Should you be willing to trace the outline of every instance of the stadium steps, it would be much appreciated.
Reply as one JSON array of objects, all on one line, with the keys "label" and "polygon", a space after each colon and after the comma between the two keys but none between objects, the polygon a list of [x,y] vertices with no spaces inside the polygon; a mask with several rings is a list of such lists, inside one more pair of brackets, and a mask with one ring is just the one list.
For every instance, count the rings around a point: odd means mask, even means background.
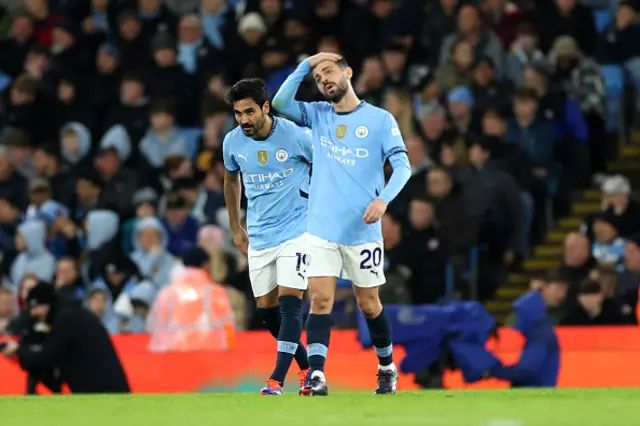
[{"label": "stadium steps", "polygon": [[[494,298],[485,304],[486,309],[496,317],[499,324],[504,323],[505,318],[513,311],[512,304],[515,300],[529,289],[529,284],[532,279],[560,266],[562,262],[563,242],[568,233],[578,231],[586,215],[597,213],[600,209],[601,190],[587,189],[578,193],[571,209],[571,216],[557,219],[555,227],[549,230],[543,243],[532,248],[531,256],[525,259],[520,270],[509,274],[505,284],[499,287]],[[607,174],[621,173],[628,177],[633,189],[640,189],[640,128],[632,130],[630,136],[631,144],[621,147],[618,158],[608,164]]]}]

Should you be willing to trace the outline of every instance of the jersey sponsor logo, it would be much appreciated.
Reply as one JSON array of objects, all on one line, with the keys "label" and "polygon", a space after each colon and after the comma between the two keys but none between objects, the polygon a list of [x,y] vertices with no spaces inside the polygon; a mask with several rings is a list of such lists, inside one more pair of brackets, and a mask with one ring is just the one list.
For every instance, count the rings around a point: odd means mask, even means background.
[{"label": "jersey sponsor logo", "polygon": [[347,132],[347,126],[345,125],[338,125],[336,129],[336,137],[339,139],[341,139],[345,137]]},{"label": "jersey sponsor logo", "polygon": [[360,139],[363,139],[367,137],[369,133],[369,129],[365,126],[359,126],[355,131],[355,136]]},{"label": "jersey sponsor logo", "polygon": [[286,150],[282,149],[278,149],[276,152],[275,157],[276,155],[276,160],[280,162],[285,162],[289,157],[289,156]]},{"label": "jersey sponsor logo", "polygon": [[268,161],[268,155],[266,150],[259,150],[257,153],[257,157],[260,164],[265,165]]},{"label": "jersey sponsor logo", "polygon": [[400,128],[392,128],[391,131],[392,136],[400,136],[401,134],[400,130],[398,129]]},{"label": "jersey sponsor logo", "polygon": [[259,190],[266,190],[283,186],[284,184],[284,180],[293,173],[294,169],[293,168],[289,168],[276,172],[249,174],[244,174],[243,178],[246,186],[250,186]]},{"label": "jersey sponsor logo", "polygon": [[353,167],[358,159],[364,159],[369,157],[369,151],[364,148],[348,148],[342,145],[338,145],[325,136],[320,137],[321,146],[329,151],[327,153],[327,157],[343,164]]}]

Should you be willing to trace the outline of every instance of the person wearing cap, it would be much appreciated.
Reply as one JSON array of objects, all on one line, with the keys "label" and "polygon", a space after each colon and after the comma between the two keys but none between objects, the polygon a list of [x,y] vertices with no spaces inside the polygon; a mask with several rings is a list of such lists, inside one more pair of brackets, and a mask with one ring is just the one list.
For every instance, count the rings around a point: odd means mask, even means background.
[{"label": "person wearing cap", "polygon": [[229,79],[235,81],[239,80],[245,75],[247,70],[258,71],[261,67],[261,54],[262,50],[260,46],[267,32],[267,27],[261,15],[256,12],[251,12],[246,14],[241,18],[237,28],[240,37],[233,55],[229,60],[228,69]]},{"label": "person wearing cap", "polygon": [[[590,140],[591,172],[600,172],[606,169],[606,162],[609,154],[605,124],[607,116],[607,108],[606,103],[607,95],[603,77],[598,64],[584,55],[576,40],[568,35],[562,35],[555,40],[550,54],[554,68],[554,81],[563,85],[568,95],[578,103],[589,127]],[[581,44],[586,40],[580,39]]]},{"label": "person wearing cap", "polygon": [[26,371],[41,371],[58,367],[61,381],[67,384],[72,393],[129,393],[130,389],[124,370],[107,332],[97,317],[82,307],[74,304],[60,304],[54,289],[50,284],[40,282],[28,294],[27,299],[30,315],[34,321],[46,324],[50,330],[48,335],[39,351],[30,350],[29,346],[23,343],[9,342],[3,353],[6,357],[17,354],[21,367]]},{"label": "person wearing cap", "polygon": [[190,207],[188,201],[177,193],[171,192],[167,198],[165,207],[166,211],[164,212],[162,221],[167,233],[168,241],[167,249],[170,253],[179,258],[182,256],[184,252],[195,246],[197,242],[197,235],[200,228],[200,223],[190,213]]}]

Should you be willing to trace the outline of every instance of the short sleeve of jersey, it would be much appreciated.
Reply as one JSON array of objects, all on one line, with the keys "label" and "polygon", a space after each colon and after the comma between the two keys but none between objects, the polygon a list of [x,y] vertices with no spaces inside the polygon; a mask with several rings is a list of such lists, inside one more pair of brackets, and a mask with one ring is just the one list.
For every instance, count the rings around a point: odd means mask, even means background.
[{"label": "short sleeve of jersey", "polygon": [[240,171],[240,167],[236,161],[231,150],[229,137],[227,135],[223,142],[223,159],[226,170],[231,173],[236,173]]},{"label": "short sleeve of jersey", "polygon": [[309,128],[299,128],[297,141],[300,154],[308,163],[312,163],[313,157],[313,144],[312,133]]},{"label": "short sleeve of jersey", "polygon": [[407,151],[398,125],[394,117],[390,113],[386,113],[381,135],[382,143],[383,157],[385,160],[398,153]]}]

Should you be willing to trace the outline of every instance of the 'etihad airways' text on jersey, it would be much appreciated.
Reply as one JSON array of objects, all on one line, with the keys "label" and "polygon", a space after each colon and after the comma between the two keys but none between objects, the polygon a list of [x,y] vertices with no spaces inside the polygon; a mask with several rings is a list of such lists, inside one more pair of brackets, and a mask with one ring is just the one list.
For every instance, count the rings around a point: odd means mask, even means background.
[{"label": "'etihad airways' text on jersey", "polygon": [[241,173],[246,196],[248,201],[247,214],[247,229],[251,248],[257,250],[278,246],[284,242],[297,237],[306,231],[310,165],[312,157],[312,147],[311,130],[300,127],[285,119],[274,117],[273,129],[265,140],[255,140],[245,135],[239,126],[226,135],[223,144],[223,156],[226,169],[232,173]]},{"label": "'etihad airways' text on jersey", "polygon": [[363,221],[363,216],[369,204],[379,196],[385,185],[384,174],[384,164],[387,158],[399,152],[407,152],[397,123],[393,116],[386,111],[362,101],[356,109],[348,113],[337,113],[329,102],[298,102],[302,115],[302,124],[312,129],[314,156],[309,207],[308,232],[326,240],[346,245],[358,245],[382,240],[381,223],[367,224]]}]

